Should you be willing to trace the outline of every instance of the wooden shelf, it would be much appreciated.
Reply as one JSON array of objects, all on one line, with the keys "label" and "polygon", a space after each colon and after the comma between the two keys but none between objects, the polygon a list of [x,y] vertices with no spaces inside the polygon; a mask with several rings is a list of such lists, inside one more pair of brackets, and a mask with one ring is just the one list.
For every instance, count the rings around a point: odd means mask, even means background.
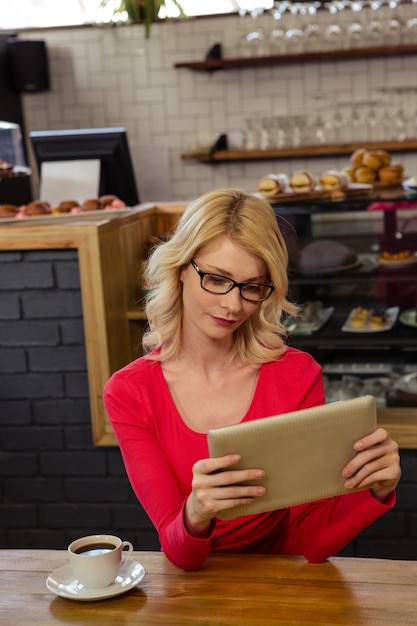
[{"label": "wooden shelf", "polygon": [[212,72],[220,70],[228,70],[239,69],[247,67],[262,67],[274,65],[285,65],[295,63],[303,63],[308,62],[323,61],[327,62],[340,59],[349,60],[374,57],[382,57],[411,54],[417,54],[417,43],[392,46],[383,46],[362,48],[358,48],[346,50],[345,49],[292,54],[252,57],[212,59],[201,61],[180,62],[175,63],[174,67],[179,69],[184,68],[194,71],[207,72]]},{"label": "wooden shelf", "polygon": [[300,157],[317,157],[350,154],[355,150],[359,148],[365,147],[369,149],[383,149],[389,152],[412,152],[417,151],[417,140],[408,140],[404,141],[374,142],[369,142],[342,144],[329,144],[269,150],[223,150],[214,152],[210,154],[184,154],[180,157],[185,161],[197,161],[205,163],[213,163],[237,161],[273,160],[297,158]]},{"label": "wooden shelf", "polygon": [[138,321],[143,321],[147,320],[147,318],[144,310],[142,309],[128,309],[127,314],[127,319],[131,321],[140,320]]}]

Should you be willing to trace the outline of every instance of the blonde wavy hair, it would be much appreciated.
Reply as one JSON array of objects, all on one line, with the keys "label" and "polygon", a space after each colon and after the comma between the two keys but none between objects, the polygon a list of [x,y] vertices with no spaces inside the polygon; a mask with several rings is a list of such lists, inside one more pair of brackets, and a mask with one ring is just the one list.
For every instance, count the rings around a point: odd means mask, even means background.
[{"label": "blonde wavy hair", "polygon": [[287,274],[288,255],[286,245],[272,208],[266,201],[237,189],[230,188],[212,191],[192,201],[185,210],[176,227],[172,238],[154,248],[148,260],[144,276],[147,293],[145,303],[148,326],[143,337],[143,349],[148,358],[162,360],[175,357],[180,350],[183,310],[181,270],[210,243],[225,234],[234,242],[259,257],[265,262],[270,280],[276,286],[270,298],[259,304],[253,315],[234,332],[231,358],[238,355],[245,364],[254,365],[275,361],[286,349],[285,338],[286,332],[282,322],[283,312],[293,315],[297,314],[297,307],[287,300],[288,279]]}]

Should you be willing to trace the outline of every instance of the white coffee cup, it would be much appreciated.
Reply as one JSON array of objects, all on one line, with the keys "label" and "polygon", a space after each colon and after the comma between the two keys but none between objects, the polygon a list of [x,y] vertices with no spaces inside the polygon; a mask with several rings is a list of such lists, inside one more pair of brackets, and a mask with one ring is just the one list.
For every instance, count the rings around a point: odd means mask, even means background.
[{"label": "white coffee cup", "polygon": [[[122,566],[132,554],[133,546],[129,541],[122,541],[119,537],[105,534],[98,534],[82,537],[72,542],[68,547],[68,551],[70,563],[75,578],[87,588],[102,588],[110,585],[116,578]],[[123,551],[127,546],[128,550],[124,555]]]}]

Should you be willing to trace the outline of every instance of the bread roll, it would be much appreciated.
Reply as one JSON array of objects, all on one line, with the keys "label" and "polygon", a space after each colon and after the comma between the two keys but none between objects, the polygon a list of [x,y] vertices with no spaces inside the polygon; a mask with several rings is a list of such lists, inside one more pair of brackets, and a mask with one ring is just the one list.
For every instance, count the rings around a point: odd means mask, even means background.
[{"label": "bread roll", "polygon": [[401,185],[403,177],[403,166],[400,164],[393,164],[388,166],[381,168],[378,173],[378,177],[380,181],[386,183],[391,186]]},{"label": "bread roll", "polygon": [[311,192],[317,184],[317,181],[313,174],[308,171],[304,170],[291,174],[289,181],[290,186],[293,191],[297,193],[302,193]]},{"label": "bread roll", "polygon": [[109,195],[104,195],[99,198],[100,201],[104,208],[110,205],[116,200],[118,199],[116,195],[108,194]]},{"label": "bread roll", "polygon": [[266,197],[273,196],[285,192],[288,188],[289,183],[288,178],[286,174],[280,173],[282,174],[270,174],[261,178],[257,184],[257,189],[259,193]]},{"label": "bread roll", "polygon": [[78,202],[74,200],[64,200],[66,201],[61,201],[59,205],[60,212],[70,212],[73,207],[79,206],[79,202]]},{"label": "bread roll", "polygon": [[12,204],[2,204],[4,205],[0,205],[0,218],[13,218],[17,214],[18,210],[16,206]]},{"label": "bread roll", "polygon": [[361,165],[375,171],[378,171],[382,164],[380,159],[378,155],[374,152],[370,151],[366,151],[363,155]]},{"label": "bread roll", "polygon": [[355,178],[356,182],[363,183],[371,184],[375,182],[377,177],[377,173],[376,171],[364,166],[361,166],[355,170]]},{"label": "bread roll", "polygon": [[27,210],[26,212],[28,216],[33,216],[49,214],[51,208],[48,202],[38,201],[33,201],[27,205]]},{"label": "bread roll", "polygon": [[82,210],[85,211],[102,210],[103,206],[99,198],[95,198],[93,199],[88,199],[83,202],[82,206]]},{"label": "bread roll", "polygon": [[370,314],[370,311],[367,309],[359,306],[355,308],[350,316],[349,321],[352,326],[357,328],[364,327],[368,322]]},{"label": "bread roll", "polygon": [[384,167],[390,165],[391,161],[391,156],[387,151],[383,150],[376,150],[375,152],[378,156],[381,163],[381,166]]},{"label": "bread roll", "polygon": [[349,183],[349,178],[346,172],[341,172],[334,170],[328,170],[321,175],[319,181],[321,188],[325,190],[344,190],[348,187]]},{"label": "bread roll", "polygon": [[366,151],[365,148],[359,148],[353,152],[350,158],[350,161],[353,167],[356,168],[362,165],[363,154],[364,155]]}]

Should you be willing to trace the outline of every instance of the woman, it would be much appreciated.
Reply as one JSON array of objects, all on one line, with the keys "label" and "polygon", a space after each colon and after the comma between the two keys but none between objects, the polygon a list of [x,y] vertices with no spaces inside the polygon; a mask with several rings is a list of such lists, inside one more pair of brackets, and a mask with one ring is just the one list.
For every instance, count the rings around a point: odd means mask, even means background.
[{"label": "woman", "polygon": [[137,496],[159,532],[162,549],[174,564],[188,570],[200,568],[210,551],[301,554],[312,562],[322,561],[339,551],[345,544],[395,504],[395,489],[400,477],[398,446],[381,427],[355,444],[356,456],[344,467],[345,487],[368,489],[281,510],[223,521],[215,517],[220,512],[264,495],[263,486],[241,486],[243,482],[263,477],[262,468],[235,470],[239,452],[219,458],[208,458],[207,433],[210,429],[323,404],[324,394],[320,367],[309,354],[286,346],[282,313],[294,314],[297,308],[287,300],[287,250],[271,206],[262,200],[232,188],[209,193],[191,203],[184,213],[172,238],[152,251],[145,276],[149,290],[146,307],[150,327],[143,340],[146,354],[115,373],[105,387],[104,401],[120,446],[129,478]]}]

